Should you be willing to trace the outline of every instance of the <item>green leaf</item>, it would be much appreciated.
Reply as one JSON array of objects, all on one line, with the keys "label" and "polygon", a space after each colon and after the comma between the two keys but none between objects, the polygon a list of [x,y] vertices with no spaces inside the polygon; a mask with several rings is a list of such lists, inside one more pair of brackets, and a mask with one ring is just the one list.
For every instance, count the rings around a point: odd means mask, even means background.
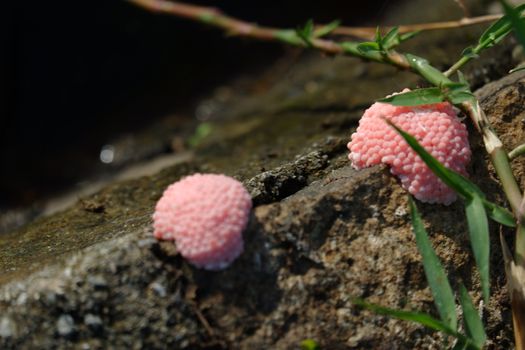
[{"label": "green leaf", "polygon": [[382,38],[379,26],[377,27],[376,28],[375,35],[375,39],[374,39],[377,44],[381,47],[382,43]]},{"label": "green leaf", "polygon": [[392,48],[396,46],[400,43],[399,32],[399,28],[397,27],[393,27],[384,37],[382,40],[382,45],[385,50],[387,50]]},{"label": "green leaf", "polygon": [[454,337],[457,339],[457,345],[460,345],[457,349],[480,350],[472,341],[463,335],[453,330],[441,321],[434,318],[430,315],[424,313],[411,311],[399,310],[384,307],[374,304],[372,304],[360,299],[353,299],[351,303],[366,309],[378,314],[393,317],[402,320],[413,322],[424,326],[430,329],[441,332]]},{"label": "green leaf", "polygon": [[446,99],[453,104],[457,105],[470,100],[475,104],[476,99],[470,90],[468,83],[460,82],[450,82],[443,85],[442,88]]},{"label": "green leaf", "polygon": [[418,35],[421,31],[411,31],[413,32],[408,32],[400,35],[399,37],[399,41],[402,42],[406,41]]},{"label": "green leaf", "polygon": [[466,92],[470,92],[468,84],[461,82],[455,82],[451,81],[442,85],[443,89],[447,92],[460,92],[458,91]]},{"label": "green leaf", "polygon": [[509,74],[513,74],[512,73],[520,71],[525,70],[525,65],[522,65],[518,66],[514,68],[509,71]]},{"label": "green leaf", "polygon": [[447,100],[451,102],[452,104],[457,105],[467,101],[475,99],[475,96],[469,91],[456,91],[449,93],[447,96]]},{"label": "green leaf", "polygon": [[500,0],[501,3],[505,11],[506,15],[509,19],[518,40],[523,47],[525,47],[525,22],[520,18],[521,12],[511,6],[504,0]]},{"label": "green leaf", "polygon": [[436,319],[429,315],[424,313],[412,311],[399,310],[388,308],[373,304],[368,303],[360,299],[355,299],[351,301],[356,305],[365,308],[378,314],[394,317],[402,320],[414,322],[422,325],[428,328],[448,334],[453,336],[457,336],[457,332],[450,328],[448,325],[441,321]]},{"label": "green leaf", "polygon": [[486,340],[486,335],[482,321],[479,316],[478,312],[474,306],[468,292],[463,284],[460,284],[460,290],[459,297],[461,305],[463,312],[463,319],[465,326],[466,333],[467,335],[477,347],[482,348]]},{"label": "green leaf", "polygon": [[487,212],[487,215],[493,220],[503,225],[510,227],[516,227],[516,221],[512,213],[508,210],[489,201],[483,198],[483,203]]},{"label": "green leaf", "polygon": [[381,49],[380,45],[376,42],[362,42],[357,45],[357,49],[362,53],[367,53],[370,51],[380,51]]},{"label": "green leaf", "polygon": [[[511,20],[507,14],[493,24],[483,33],[478,42],[478,53],[482,49],[490,47],[499,42],[510,32],[512,26],[511,24]],[[519,13],[523,12],[525,9],[525,4],[515,7],[515,11]]]},{"label": "green leaf", "polygon": [[313,36],[316,38],[320,38],[321,37],[329,34],[338,27],[340,26],[341,22],[340,20],[335,20],[326,25],[321,27],[322,28],[317,29],[313,32]]},{"label": "green leaf", "polygon": [[444,86],[452,81],[440,71],[431,65],[429,64],[428,60],[418,56],[410,54],[406,54],[405,56],[413,70],[418,73],[424,78],[431,83],[436,86]]},{"label": "green leaf", "polygon": [[309,19],[305,25],[305,26],[296,30],[296,34],[309,46],[311,46],[311,41],[313,37],[314,28],[314,24],[312,19]]},{"label": "green leaf", "polygon": [[465,208],[471,245],[477,265],[480,275],[483,296],[486,303],[488,303],[489,299],[490,280],[489,279],[489,257],[490,243],[488,222],[482,198],[476,195],[475,194],[472,198],[467,200]]},{"label": "green leaf", "polygon": [[213,130],[213,127],[211,123],[207,122],[201,122],[197,127],[193,135],[189,138],[188,142],[191,147],[195,147],[199,145]]},{"label": "green leaf", "polygon": [[430,104],[442,102],[445,99],[442,93],[440,88],[434,87],[428,88],[418,89],[403,93],[393,95],[389,97],[383,98],[378,100],[378,102],[388,103],[393,105],[400,106],[414,106]]},{"label": "green leaf", "polygon": [[301,349],[302,350],[319,350],[321,349],[317,342],[315,340],[311,339],[306,339],[302,341],[300,345]]},{"label": "green leaf", "polygon": [[415,236],[418,249],[422,257],[424,269],[427,281],[431,289],[434,298],[434,302],[442,320],[448,327],[454,331],[457,329],[457,319],[454,295],[444,270],[438,258],[433,249],[414,201],[410,197],[410,208],[413,230]]},{"label": "green leaf", "polygon": [[288,29],[284,29],[286,30],[278,30],[274,32],[274,36],[277,40],[293,45],[299,45],[304,44],[304,40],[299,37],[296,30]]}]

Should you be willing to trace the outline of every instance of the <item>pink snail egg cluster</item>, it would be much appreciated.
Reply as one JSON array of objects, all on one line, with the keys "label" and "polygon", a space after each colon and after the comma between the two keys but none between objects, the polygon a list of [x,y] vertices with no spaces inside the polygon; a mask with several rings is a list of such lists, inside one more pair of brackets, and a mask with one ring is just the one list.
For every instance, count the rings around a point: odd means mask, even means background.
[{"label": "pink snail egg cluster", "polygon": [[154,236],[158,239],[167,240],[174,240],[180,254],[196,267],[212,270],[224,269],[243,252],[242,233],[248,222],[250,212],[252,205],[251,196],[240,182],[228,176],[216,174],[194,174],[174,183],[167,188],[158,202],[153,215]]},{"label": "pink snail egg cluster", "polygon": [[434,174],[396,131],[383,120],[389,120],[402,129],[415,137],[422,146],[433,156],[447,167],[466,176],[466,166],[470,160],[471,154],[466,127],[458,118],[452,106],[448,102],[434,104],[412,107],[403,107],[382,103],[374,103],[364,114],[355,133],[351,136],[351,140],[347,146],[350,151],[349,157],[354,168],[359,169],[383,163],[389,166],[391,173],[398,177],[402,186],[416,198],[423,202],[449,204],[456,200],[456,193],[449,188]]}]

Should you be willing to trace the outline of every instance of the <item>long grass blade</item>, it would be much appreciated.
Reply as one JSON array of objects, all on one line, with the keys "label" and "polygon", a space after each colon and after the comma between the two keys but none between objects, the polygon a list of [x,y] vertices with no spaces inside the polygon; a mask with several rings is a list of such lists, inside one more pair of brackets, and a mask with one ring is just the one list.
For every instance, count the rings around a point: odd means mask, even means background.
[{"label": "long grass blade", "polygon": [[473,198],[468,200],[465,207],[471,245],[480,275],[483,297],[485,302],[488,303],[489,297],[490,282],[489,277],[489,257],[490,243],[488,221],[482,199],[475,195]]},{"label": "long grass blade", "polygon": [[418,249],[422,257],[425,274],[433,295],[435,304],[442,321],[451,329],[456,331],[457,327],[457,317],[455,307],[455,298],[445,272],[436,254],[433,249],[420,216],[415,205],[414,201],[410,198],[410,209],[413,229],[415,236]]},{"label": "long grass blade", "polygon": [[460,290],[459,297],[463,312],[463,316],[465,327],[466,333],[467,335],[477,347],[482,348],[486,340],[486,335],[483,324],[477,311],[464,285],[460,285]]}]

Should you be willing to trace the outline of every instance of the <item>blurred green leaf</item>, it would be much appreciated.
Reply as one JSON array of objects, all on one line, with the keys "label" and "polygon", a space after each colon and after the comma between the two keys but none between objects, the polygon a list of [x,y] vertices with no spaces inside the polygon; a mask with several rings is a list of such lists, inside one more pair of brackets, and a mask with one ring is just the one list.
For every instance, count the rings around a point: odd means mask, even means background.
[{"label": "blurred green leaf", "polygon": [[406,41],[416,36],[421,32],[419,31],[411,31],[413,32],[408,32],[400,35],[399,37],[399,41],[402,42]]},{"label": "blurred green leaf", "polygon": [[362,42],[357,45],[357,48],[360,52],[365,53],[369,52],[370,51],[380,51],[381,49],[378,43],[376,42]]},{"label": "blurred green leaf", "polygon": [[[478,53],[485,48],[491,47],[501,41],[510,31],[512,27],[511,20],[507,14],[497,21],[490,26],[481,36],[479,40],[476,48]],[[515,7],[515,11],[520,14],[525,10],[525,4]]]},{"label": "blurred green leaf", "polygon": [[382,45],[385,50],[387,50],[392,48],[396,46],[400,43],[399,32],[399,28],[397,27],[393,27],[384,37],[382,40]]},{"label": "blurred green leaf", "polygon": [[378,102],[388,103],[393,105],[400,106],[414,106],[437,103],[444,101],[444,97],[442,92],[440,88],[434,87],[429,88],[418,89],[403,93],[393,95],[389,97],[383,98],[378,100]]},{"label": "blurred green leaf", "polygon": [[375,39],[374,39],[377,44],[381,47],[382,40],[381,31],[380,33],[380,28],[378,25],[376,28],[375,35]]},{"label": "blurred green leaf", "polygon": [[411,311],[399,310],[388,308],[373,304],[368,303],[360,299],[355,299],[351,301],[356,305],[365,308],[378,314],[394,317],[402,320],[414,322],[425,326],[436,331],[439,331],[453,336],[457,336],[457,332],[450,328],[448,325],[441,321],[436,319],[429,315],[424,313]]},{"label": "blurred green leaf", "polygon": [[465,208],[471,245],[480,275],[483,296],[486,303],[489,301],[490,283],[489,276],[489,258],[490,243],[488,222],[483,201],[478,195],[474,195],[472,198],[467,200]]},{"label": "blurred green leaf", "polygon": [[518,9],[511,6],[504,0],[500,0],[501,3],[505,11],[506,15],[509,19],[518,40],[523,47],[525,47],[525,23],[521,17],[521,13]]},{"label": "blurred green leaf", "polygon": [[197,127],[193,135],[189,138],[188,143],[191,147],[195,147],[199,145],[207,136],[209,136],[213,129],[213,127],[211,123],[205,122],[201,122]]},{"label": "blurred green leaf", "polygon": [[468,292],[463,284],[460,284],[460,290],[459,297],[463,312],[463,319],[467,336],[471,339],[477,347],[482,348],[486,340],[486,335],[482,321],[480,318],[477,310],[474,306]]},{"label": "blurred green leaf", "polygon": [[287,29],[283,29],[285,30],[277,30],[274,32],[274,36],[277,40],[293,45],[299,45],[304,43],[304,40],[299,37],[297,33],[297,30]]},{"label": "blurred green leaf", "polygon": [[312,19],[309,19],[306,24],[301,28],[296,29],[296,33],[308,46],[312,46],[311,41],[313,37],[314,29],[314,24]]},{"label": "blurred green leaf", "polygon": [[340,20],[335,20],[326,25],[321,27],[317,29],[313,32],[313,37],[318,38],[329,34],[338,27],[340,26],[341,22]]},{"label": "blurred green leaf", "polygon": [[300,345],[301,349],[302,350],[319,350],[321,349],[317,342],[315,340],[311,339],[306,339],[302,341]]},{"label": "blurred green leaf", "polygon": [[512,73],[520,71],[525,70],[525,65],[522,65],[518,66],[514,68],[509,71],[509,74],[513,74]]},{"label": "blurred green leaf", "polygon": [[393,317],[402,320],[417,323],[433,330],[455,337],[458,340],[454,349],[481,350],[471,339],[467,338],[466,336],[451,329],[444,323],[425,313],[401,310],[392,309],[369,303],[360,299],[353,299],[352,302],[356,305],[378,314]]},{"label": "blurred green leaf", "polygon": [[441,321],[445,323],[447,327],[455,331],[457,330],[457,319],[454,295],[445,272],[438,258],[433,249],[414,201],[410,197],[410,208],[413,230],[415,236],[418,249],[422,257],[424,269],[427,281],[431,289],[435,304],[441,317]]}]

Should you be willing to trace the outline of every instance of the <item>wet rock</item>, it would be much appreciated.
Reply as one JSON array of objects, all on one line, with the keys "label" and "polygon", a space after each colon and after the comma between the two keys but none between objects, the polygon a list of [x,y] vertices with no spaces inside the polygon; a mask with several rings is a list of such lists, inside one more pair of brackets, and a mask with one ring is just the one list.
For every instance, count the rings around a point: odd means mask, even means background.
[{"label": "wet rock", "polygon": [[342,152],[345,148],[346,143],[344,139],[331,137],[326,139],[321,147],[316,144],[313,146],[319,149],[302,156],[298,156],[296,160],[276,168],[262,173],[254,177],[247,182],[246,186],[252,197],[254,205],[264,204],[280,200],[298,191],[307,185],[314,175],[327,167],[330,163],[329,158],[335,154]]}]

